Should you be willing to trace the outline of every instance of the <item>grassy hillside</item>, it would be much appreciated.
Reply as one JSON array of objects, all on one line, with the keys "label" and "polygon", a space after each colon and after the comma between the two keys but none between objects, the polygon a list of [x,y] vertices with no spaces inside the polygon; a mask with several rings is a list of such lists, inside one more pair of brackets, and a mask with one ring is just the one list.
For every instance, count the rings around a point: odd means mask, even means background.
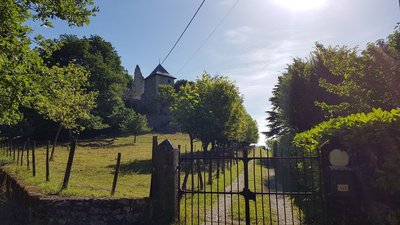
[{"label": "grassy hillside", "polygon": [[[38,143],[36,158],[36,177],[32,177],[32,169],[27,169],[27,165],[19,166],[14,162],[10,162],[3,166],[6,170],[20,179],[34,190],[51,195],[56,194],[70,196],[109,197],[112,184],[114,170],[116,162],[117,153],[121,151],[122,155],[120,174],[114,197],[148,197],[150,188],[152,136],[157,135],[159,143],[168,138],[174,145],[189,146],[189,137],[185,134],[164,135],[156,134],[148,134],[146,135],[138,136],[136,144],[134,146],[133,136],[121,137],[113,139],[103,139],[79,142],[76,151],[68,189],[59,191],[63,180],[69,151],[66,144],[59,145],[56,149],[54,160],[50,162],[50,181],[45,183],[45,160],[46,152],[44,143]],[[0,161],[10,161],[1,152],[0,154]],[[200,147],[199,143],[196,144]]]}]

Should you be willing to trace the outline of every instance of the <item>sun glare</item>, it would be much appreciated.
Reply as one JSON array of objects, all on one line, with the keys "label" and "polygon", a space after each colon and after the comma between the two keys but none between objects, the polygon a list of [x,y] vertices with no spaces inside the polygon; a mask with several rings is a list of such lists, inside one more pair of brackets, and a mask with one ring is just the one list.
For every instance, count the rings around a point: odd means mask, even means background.
[{"label": "sun glare", "polygon": [[326,1],[327,0],[273,0],[273,2],[285,8],[295,11],[300,11],[316,9],[320,8],[325,5]]}]

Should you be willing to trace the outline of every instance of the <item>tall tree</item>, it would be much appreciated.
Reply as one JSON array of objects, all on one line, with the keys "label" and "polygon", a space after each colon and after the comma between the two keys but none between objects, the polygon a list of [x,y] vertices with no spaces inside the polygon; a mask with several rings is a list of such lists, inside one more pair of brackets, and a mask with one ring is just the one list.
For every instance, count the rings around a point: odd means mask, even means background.
[{"label": "tall tree", "polygon": [[18,1],[14,0],[4,0],[0,5],[0,74],[3,74],[0,78],[0,124],[14,124],[22,119],[21,108],[33,108],[36,102],[40,102],[41,93],[46,92],[41,84],[46,80],[52,79],[47,72],[52,69],[43,65],[43,62],[36,52],[30,48],[31,41],[28,35],[32,30],[25,22],[31,19],[40,21],[47,26],[52,26],[51,20],[56,18],[67,21],[70,26],[81,26],[89,22],[89,16],[93,15],[98,9],[95,7],[91,7],[93,4],[92,0],[51,2],[53,1],[35,0]]},{"label": "tall tree", "polygon": [[307,130],[327,118],[326,114],[320,107],[316,105],[316,102],[325,102],[330,104],[334,104],[341,101],[339,96],[326,90],[320,86],[320,79],[328,80],[333,83],[339,83],[341,78],[333,76],[324,64],[318,51],[314,51],[307,60],[295,58],[282,75],[278,77],[278,83],[274,88],[270,100],[272,107],[271,111],[267,111],[268,116],[267,118],[269,130],[266,134],[269,138],[276,135],[281,135],[292,132],[299,132]]},{"label": "tall tree", "polygon": [[[258,133],[257,127],[253,125],[254,122],[244,109],[242,98],[236,85],[226,77],[216,76],[218,77],[212,77],[207,74],[204,74],[193,83],[188,83],[180,87],[179,92],[175,93],[172,87],[161,87],[161,96],[169,96],[162,99],[170,99],[172,96],[171,110],[173,119],[180,127],[182,131],[189,133],[191,140],[198,139],[202,142],[204,151],[206,151],[210,143],[214,145],[217,144],[222,145],[236,141],[240,142],[249,141],[246,137],[248,126],[252,127],[252,132]],[[253,136],[252,140],[256,139]]]},{"label": "tall tree", "polygon": [[330,112],[330,117],[342,116],[362,112],[368,112],[375,108],[381,108],[385,110],[390,110],[394,108],[400,107],[400,93],[399,89],[400,83],[400,59],[398,58],[399,52],[396,47],[399,34],[396,30],[395,33],[388,37],[388,41],[379,40],[375,43],[368,44],[365,50],[358,54],[359,50],[356,48],[349,48],[345,46],[339,47],[325,47],[321,45],[316,46],[318,50],[323,57],[323,62],[335,76],[340,77],[342,81],[338,83],[333,83],[321,78],[320,85],[328,91],[342,97],[342,101],[338,104],[330,104],[323,102],[319,104],[324,110]]},{"label": "tall tree", "polygon": [[[95,118],[100,119],[104,124],[118,128],[117,124],[114,120],[114,114],[120,114],[118,110],[125,111],[125,107],[123,97],[132,79],[128,74],[121,64],[121,60],[116,51],[110,43],[98,36],[85,37],[80,39],[72,35],[63,35],[58,39],[53,42],[63,45],[59,49],[55,51],[49,56],[45,60],[48,65],[67,65],[73,63],[84,67],[90,74],[88,91],[94,92],[98,92],[97,107],[92,112]],[[87,126],[96,127],[89,123]],[[104,128],[103,125],[98,128]]]}]

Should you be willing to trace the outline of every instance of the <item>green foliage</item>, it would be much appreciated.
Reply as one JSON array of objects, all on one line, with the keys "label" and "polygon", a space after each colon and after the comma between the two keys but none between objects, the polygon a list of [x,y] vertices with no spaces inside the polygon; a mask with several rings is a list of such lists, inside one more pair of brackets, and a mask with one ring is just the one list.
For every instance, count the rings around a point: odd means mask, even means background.
[{"label": "green foliage", "polygon": [[385,111],[381,109],[375,109],[371,112],[366,114],[364,113],[353,114],[349,116],[335,118],[320,124],[308,131],[303,133],[297,134],[293,142],[295,146],[312,154],[315,154],[321,144],[330,139],[336,139],[348,150],[352,163],[355,168],[360,168],[366,177],[368,182],[371,186],[389,193],[400,192],[400,167],[398,163],[400,152],[400,108],[389,111]]},{"label": "green foliage", "polygon": [[270,101],[273,109],[267,112],[268,116],[267,118],[269,130],[266,134],[269,138],[278,135],[282,135],[291,132],[299,132],[307,130],[325,119],[325,114],[320,108],[315,105],[316,102],[326,102],[330,104],[336,103],[339,100],[337,95],[330,93],[319,86],[319,79],[326,79],[336,83],[337,80],[322,63],[320,52],[314,51],[310,56],[310,58],[305,60],[299,59],[294,59],[283,74],[278,79],[278,84],[274,87]]},{"label": "green foliage", "polygon": [[[54,45],[61,46],[53,52],[49,56],[42,52],[41,53],[48,65],[60,65],[65,66],[72,63],[82,66],[90,73],[88,91],[91,92],[98,92],[98,97],[96,102],[97,106],[91,113],[96,119],[94,124],[90,124],[90,121],[86,121],[86,126],[93,128],[102,128],[108,125],[118,127],[118,123],[114,120],[112,114],[124,107],[123,95],[127,92],[128,84],[133,80],[127,73],[125,69],[122,67],[120,59],[117,53],[111,44],[98,36],[85,37],[81,39],[71,35],[62,35],[59,39],[52,41]],[[100,124],[101,120],[104,124]]]},{"label": "green foliage", "polygon": [[[336,140],[350,153],[351,167],[362,174],[366,182],[373,190],[374,198],[391,199],[400,193],[400,169],[398,163],[400,152],[400,125],[399,121],[400,111],[400,56],[400,34],[397,30],[386,39],[368,44],[365,50],[361,51],[357,48],[341,47],[326,47],[317,43],[314,51],[309,59],[305,60],[296,59],[280,77],[278,82],[273,91],[273,96],[270,100],[272,104],[272,110],[267,112],[270,131],[265,134],[270,137],[275,137],[274,154],[297,156],[298,153],[306,155],[317,155],[320,146],[328,140]],[[298,162],[294,165],[289,165],[294,180],[306,188],[319,187],[318,180],[310,181],[304,180],[302,175],[318,177],[317,165],[310,163]],[[380,202],[387,207],[392,207],[384,202]],[[323,122],[326,118],[331,120]]]},{"label": "green foliage", "polygon": [[73,65],[69,65],[68,67],[61,68],[54,66],[48,71],[47,79],[42,82],[42,86],[47,92],[40,95],[35,98],[35,104],[34,109],[48,119],[60,124],[64,128],[70,130],[80,131],[85,128],[81,126],[77,123],[81,120],[90,119],[90,111],[95,105],[95,100],[97,96],[97,92],[91,92],[87,93],[85,88],[87,84],[88,73],[81,67],[77,67]]},{"label": "green foliage", "polygon": [[331,71],[333,75],[340,78],[342,82],[334,83],[324,79],[320,79],[320,86],[331,93],[341,96],[342,101],[336,104],[327,104],[321,101],[318,105],[332,117],[347,115],[354,113],[365,112],[371,111],[374,108],[381,108],[387,110],[394,108],[400,107],[400,93],[399,89],[400,83],[400,70],[397,45],[397,41],[396,37],[400,35],[397,30],[390,36],[387,41],[379,40],[375,43],[369,43],[366,48],[359,54],[357,48],[339,47],[327,47],[317,44],[317,52],[321,55],[324,65]]},{"label": "green foliage", "polygon": [[121,107],[116,110],[110,117],[112,117],[110,120],[114,122],[113,126],[118,127],[119,130],[123,132],[131,132],[136,135],[142,134],[149,131],[149,130],[146,117],[138,113],[129,108]]},{"label": "green foliage", "polygon": [[247,113],[244,108],[242,98],[236,85],[225,77],[211,77],[207,74],[204,74],[193,83],[189,82],[179,87],[179,92],[175,93],[173,87],[161,87],[161,91],[160,98],[169,103],[173,119],[180,127],[182,131],[189,133],[191,137],[201,140],[205,149],[209,143],[222,144],[235,141],[248,143],[257,142],[258,136],[258,131],[256,123]]},{"label": "green foliage", "polygon": [[24,1],[4,0],[0,5],[0,112],[0,124],[13,125],[23,118],[21,108],[34,108],[36,103],[41,103],[40,99],[46,99],[41,94],[50,92],[42,84],[43,81],[50,81],[55,78],[53,75],[59,72],[64,73],[58,68],[49,68],[43,65],[43,62],[36,52],[30,49],[31,41],[27,35],[33,30],[25,24],[30,19],[42,21],[44,25],[51,26],[51,19],[58,19],[65,20],[71,26],[75,25],[80,26],[89,22],[89,16],[93,15],[98,9],[96,7],[88,8],[94,4],[91,0],[85,0],[77,2],[73,1],[68,1],[56,2],[40,0],[34,1],[28,0]]}]

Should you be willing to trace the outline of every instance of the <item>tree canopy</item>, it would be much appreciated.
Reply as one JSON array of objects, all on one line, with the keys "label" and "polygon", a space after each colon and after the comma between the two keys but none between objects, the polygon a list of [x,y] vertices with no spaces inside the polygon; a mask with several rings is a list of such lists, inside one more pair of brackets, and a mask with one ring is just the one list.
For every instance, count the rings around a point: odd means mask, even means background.
[{"label": "tree canopy", "polygon": [[[119,110],[125,111],[125,106],[123,97],[127,90],[128,86],[132,79],[128,74],[121,64],[121,60],[116,51],[111,44],[100,37],[95,35],[88,38],[81,38],[71,35],[62,35],[59,39],[53,40],[54,45],[62,45],[57,50],[53,51],[51,55],[45,55],[45,61],[49,66],[58,65],[64,66],[72,63],[84,67],[90,74],[88,78],[89,83],[88,92],[98,92],[98,96],[96,101],[97,107],[91,111],[92,115],[96,118],[95,122],[102,122],[103,126],[97,126],[97,128],[103,128],[106,126],[111,126],[117,128],[119,126],[115,120],[115,115],[123,112],[116,112]],[[95,128],[99,123],[91,124],[90,121],[85,125],[91,128]]]},{"label": "tree canopy", "polygon": [[188,82],[184,85],[180,86],[178,93],[174,92],[173,87],[169,87],[165,86],[161,88],[161,95],[172,97],[170,107],[173,119],[178,124],[182,131],[189,133],[192,139],[195,138],[201,140],[205,151],[210,143],[214,144],[224,144],[235,141],[240,142],[253,143],[258,140],[258,131],[256,123],[251,118],[245,110],[243,104],[243,100],[236,85],[226,77],[219,76],[213,77],[205,73],[193,83]]},{"label": "tree canopy", "polygon": [[[33,30],[25,23],[29,20],[35,20],[40,21],[46,26],[52,26],[51,20],[56,19],[65,20],[69,26],[81,26],[89,22],[89,17],[99,10],[93,6],[92,0],[52,2],[41,0],[34,1],[28,0],[24,1],[4,0],[0,5],[0,118],[0,125],[11,125],[15,124],[23,118],[22,109],[27,108],[36,110],[50,119],[57,117],[60,122],[62,120],[68,126],[73,126],[72,120],[86,116],[93,106],[93,95],[87,95],[83,92],[86,78],[85,71],[78,68],[73,65],[65,65],[65,67],[54,66],[48,67],[43,62],[37,51],[30,48],[31,40],[27,35]],[[76,101],[86,101],[86,104],[72,104],[74,108],[69,108],[66,106],[69,116],[74,115],[68,122],[65,116],[60,120],[61,117],[55,115],[54,109],[57,108],[56,102],[52,101],[55,98],[63,98],[66,96],[61,96],[61,89],[67,86],[76,91]],[[37,37],[36,40],[39,47],[44,52],[48,52],[52,49],[42,37]]]}]

